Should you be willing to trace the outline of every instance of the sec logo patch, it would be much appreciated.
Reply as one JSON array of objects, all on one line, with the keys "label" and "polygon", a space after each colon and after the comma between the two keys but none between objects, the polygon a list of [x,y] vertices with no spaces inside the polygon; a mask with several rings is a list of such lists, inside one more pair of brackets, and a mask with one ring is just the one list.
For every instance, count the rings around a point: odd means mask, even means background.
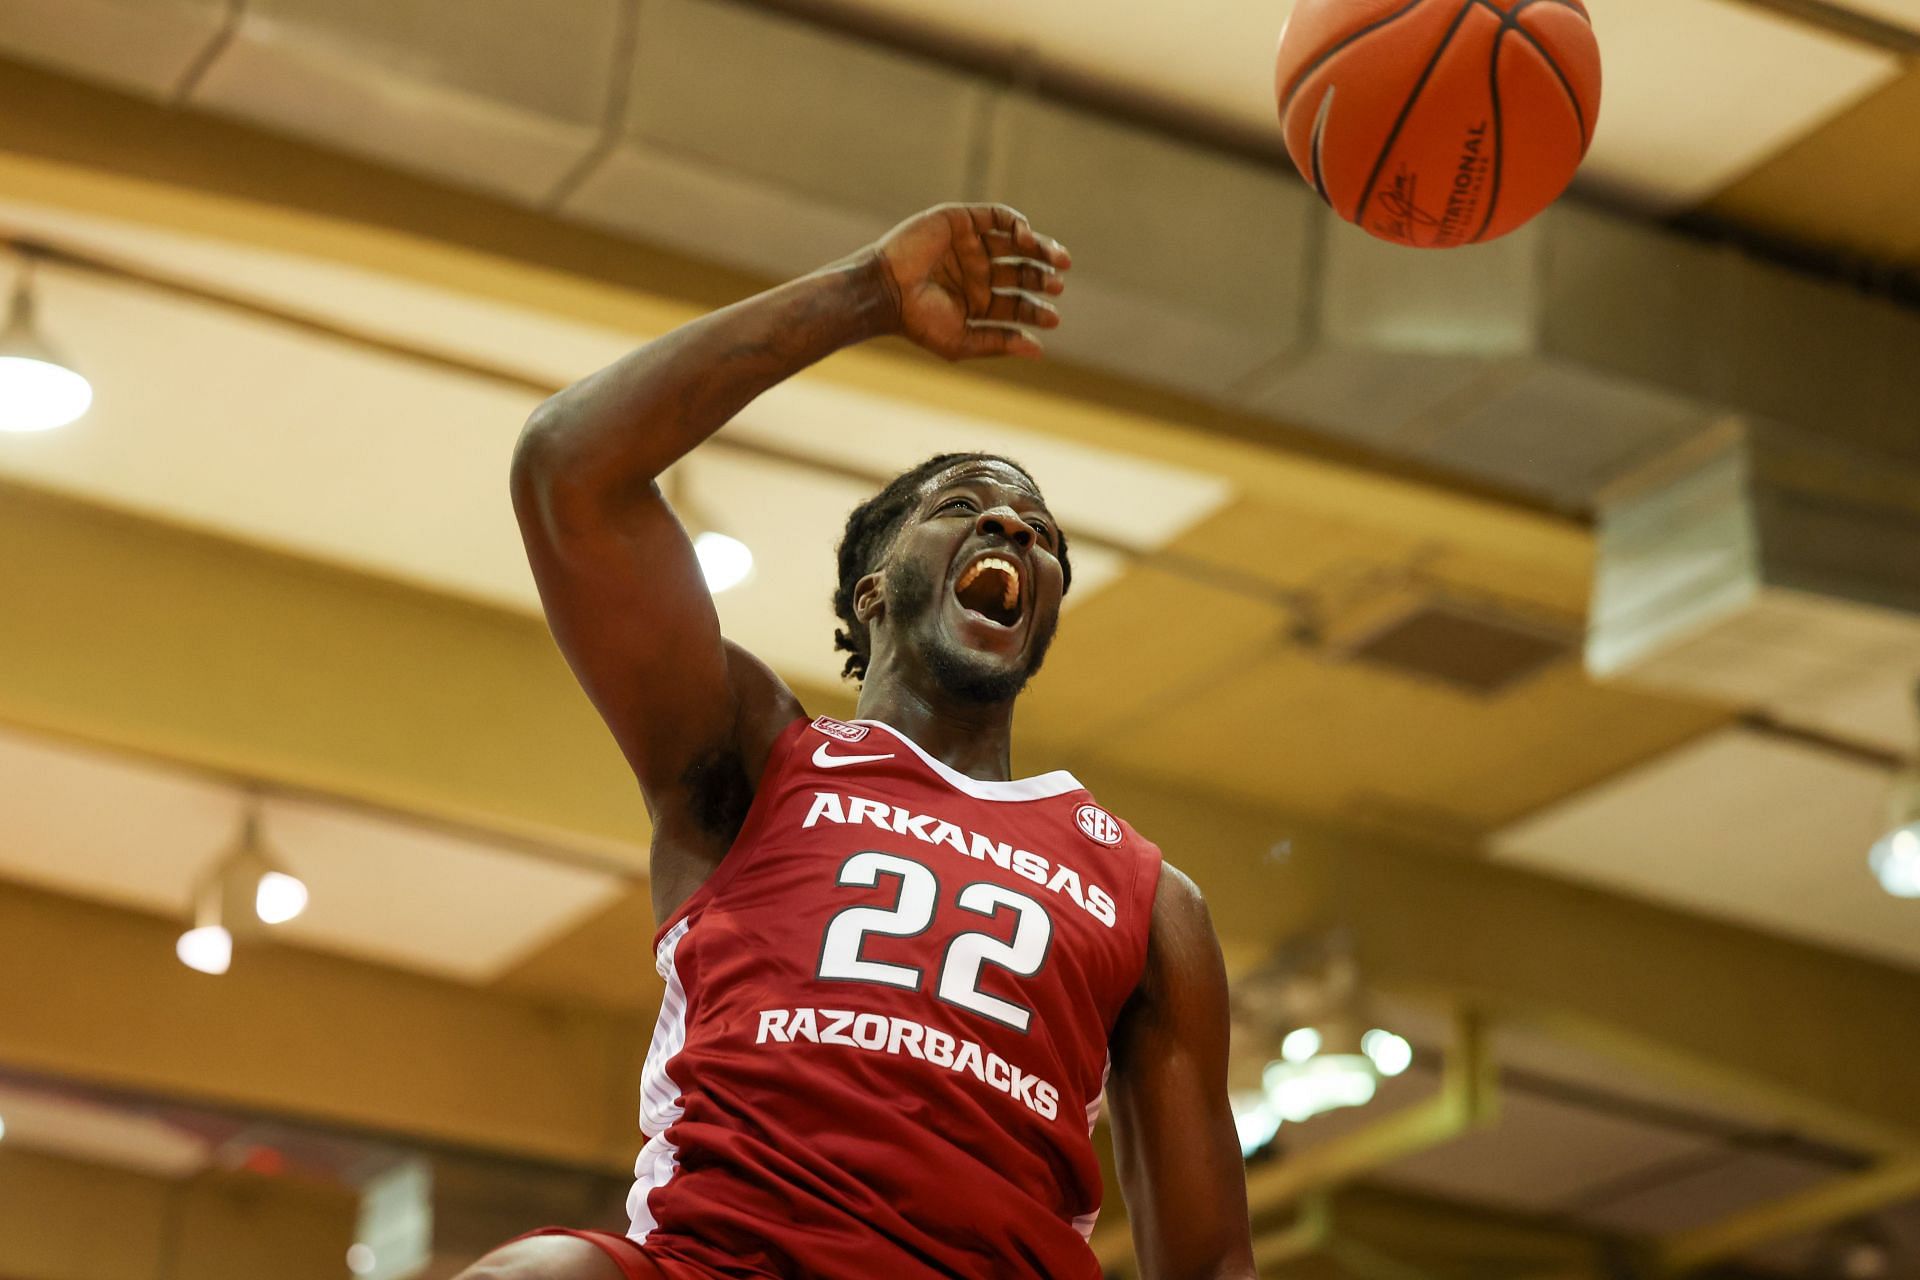
[{"label": "sec logo patch", "polygon": [[1079,828],[1089,839],[1106,846],[1117,846],[1122,838],[1122,830],[1117,820],[1110,814],[1094,804],[1084,804],[1076,811],[1075,820]]},{"label": "sec logo patch", "polygon": [[842,742],[853,743],[861,741],[870,733],[869,726],[848,724],[822,715],[813,721],[812,727],[827,736]]}]

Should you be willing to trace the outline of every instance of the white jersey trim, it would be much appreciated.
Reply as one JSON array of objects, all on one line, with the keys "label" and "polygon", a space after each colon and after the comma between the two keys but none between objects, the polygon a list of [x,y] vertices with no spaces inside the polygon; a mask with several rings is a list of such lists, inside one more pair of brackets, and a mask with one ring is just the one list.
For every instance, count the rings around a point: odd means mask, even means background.
[{"label": "white jersey trim", "polygon": [[898,729],[879,721],[857,720],[852,723],[872,726],[883,730],[908,747],[941,778],[958,790],[974,798],[991,801],[1025,801],[1051,798],[1085,790],[1084,786],[1069,772],[1061,770],[1023,779],[1000,781],[974,779],[956,770],[933,756]]},{"label": "white jersey trim", "polygon": [[[1086,1106],[1085,1110],[1089,1136],[1093,1132],[1102,1113],[1106,1088],[1111,1072],[1111,1057],[1109,1052],[1104,1063],[1100,1090]],[[1072,1225],[1084,1240],[1090,1240],[1102,1210],[1096,1209],[1075,1218]]]},{"label": "white jersey trim", "polygon": [[687,996],[676,965],[677,947],[690,928],[690,920],[682,919],[662,938],[656,951],[656,967],[666,985],[657,1022],[642,1074],[640,1124],[649,1139],[635,1162],[635,1182],[626,1201],[631,1223],[628,1237],[642,1244],[658,1225],[648,1201],[652,1193],[668,1184],[678,1171],[677,1148],[667,1139],[668,1130],[683,1116],[682,1089],[669,1075],[668,1066],[685,1046],[687,1026]]}]

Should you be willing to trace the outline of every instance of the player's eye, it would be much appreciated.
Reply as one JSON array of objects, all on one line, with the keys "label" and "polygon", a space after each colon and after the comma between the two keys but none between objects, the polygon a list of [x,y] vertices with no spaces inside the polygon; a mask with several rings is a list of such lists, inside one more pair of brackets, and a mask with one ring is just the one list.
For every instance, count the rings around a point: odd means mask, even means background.
[{"label": "player's eye", "polygon": [[969,511],[977,511],[978,507],[971,499],[964,496],[956,496],[946,500],[936,508],[936,513],[944,512],[957,507]]}]

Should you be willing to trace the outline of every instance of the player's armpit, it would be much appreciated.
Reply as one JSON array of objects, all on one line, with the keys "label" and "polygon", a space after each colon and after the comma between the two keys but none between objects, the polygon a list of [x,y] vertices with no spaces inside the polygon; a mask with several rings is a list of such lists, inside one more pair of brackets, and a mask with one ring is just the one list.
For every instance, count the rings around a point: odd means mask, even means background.
[{"label": "player's armpit", "polygon": [[1203,899],[1189,878],[1171,866],[1165,866],[1156,894],[1145,973],[1114,1031],[1108,1096],[1118,1169],[1144,1280],[1251,1280],[1254,1276],[1243,1163],[1227,1095],[1229,1025],[1228,989],[1220,949]]}]

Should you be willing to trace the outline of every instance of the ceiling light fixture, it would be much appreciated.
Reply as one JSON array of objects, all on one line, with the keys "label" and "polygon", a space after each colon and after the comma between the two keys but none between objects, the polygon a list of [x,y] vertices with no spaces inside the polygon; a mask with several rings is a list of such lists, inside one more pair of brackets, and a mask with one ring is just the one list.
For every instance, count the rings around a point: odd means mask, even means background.
[{"label": "ceiling light fixture", "polygon": [[270,926],[283,924],[299,916],[307,907],[310,894],[304,882],[280,866],[266,851],[260,832],[260,806],[257,799],[249,799],[240,836],[233,847],[203,879],[195,894],[195,926],[180,936],[175,950],[182,963],[202,973],[224,974],[230,966],[235,938],[255,931],[255,922]]},{"label": "ceiling light fixture", "polygon": [[698,534],[694,541],[694,548],[709,591],[716,595],[744,583],[752,574],[754,559],[750,548],[743,542],[728,535],[709,529]]},{"label": "ceiling light fixture", "polygon": [[709,594],[717,595],[743,584],[753,576],[754,556],[747,544],[719,530],[719,523],[689,491],[687,465],[683,460],[670,469],[663,479],[662,488],[669,505],[686,528],[697,531],[691,540]]},{"label": "ceiling light fixture", "polygon": [[[1920,899],[1920,760],[1897,774],[1889,797],[1887,825],[1884,833],[1869,851],[1869,865],[1884,890],[1894,897]],[[1920,710],[1920,686],[1916,686],[1916,707]]]},{"label": "ceiling light fixture", "polygon": [[90,383],[49,346],[36,329],[32,290],[33,258],[23,255],[5,326],[0,332],[0,432],[22,433],[44,431],[67,425],[86,413],[94,397]]}]

